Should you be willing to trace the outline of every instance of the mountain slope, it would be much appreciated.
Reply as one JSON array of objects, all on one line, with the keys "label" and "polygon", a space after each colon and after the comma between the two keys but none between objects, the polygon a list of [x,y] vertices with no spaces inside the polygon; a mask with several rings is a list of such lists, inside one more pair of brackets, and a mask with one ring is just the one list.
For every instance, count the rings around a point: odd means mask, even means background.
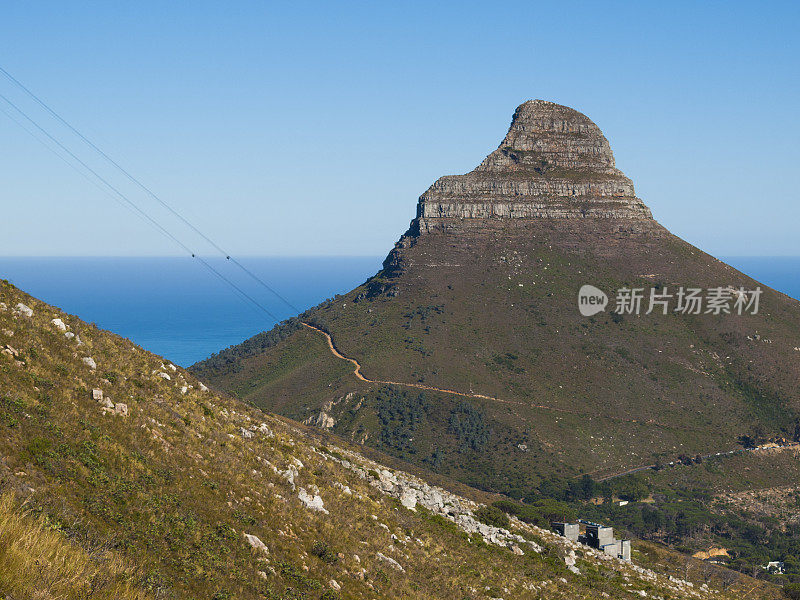
[{"label": "mountain slope", "polygon": [[[533,100],[518,107],[502,144],[470,174],[440,178],[419,200],[416,218],[386,259],[383,270],[356,289],[306,312],[300,319],[330,334],[339,353],[358,361],[366,379],[428,386],[462,394],[425,391],[422,399],[413,387],[374,384],[353,378],[351,365],[333,355],[323,338],[294,321],[196,364],[192,370],[218,388],[266,409],[311,422],[473,484],[521,497],[540,493],[544,481],[589,473],[598,477],[677,456],[731,449],[741,435],[792,436],[799,409],[800,307],[797,302],[757,282],[676,237],[659,225],[635,194],[632,182],[616,169],[609,144],[596,125],[574,109]],[[738,314],[731,302],[731,314],[684,314],[674,311],[679,288],[762,290],[758,314]],[[589,318],[578,313],[577,291],[589,283],[611,296],[609,309]],[[639,287],[645,297],[641,314],[613,314],[616,290]],[[650,292],[673,294],[670,310],[645,314]]]},{"label": "mountain slope", "polygon": [[[78,555],[91,555],[98,565],[142,597],[179,598],[344,598],[640,598],[642,592],[657,597],[733,598],[753,589],[763,598],[778,597],[777,587],[720,569],[690,574],[694,584],[682,580],[693,560],[648,544],[634,545],[634,565],[617,560],[515,519],[498,527],[479,523],[480,503],[492,499],[462,486],[434,487],[416,475],[368,459],[345,442],[270,416],[239,401],[212,393],[191,375],[118,337],[40,302],[3,281],[0,287],[0,443],[0,540],[7,534],[8,514],[25,499],[27,523],[14,529],[35,532]],[[43,580],[7,579],[0,573],[0,597],[126,597],[105,587],[71,596],[54,585],[38,594]],[[46,543],[21,553],[29,561],[48,554]],[[0,564],[9,557],[6,545],[0,549]]]}]

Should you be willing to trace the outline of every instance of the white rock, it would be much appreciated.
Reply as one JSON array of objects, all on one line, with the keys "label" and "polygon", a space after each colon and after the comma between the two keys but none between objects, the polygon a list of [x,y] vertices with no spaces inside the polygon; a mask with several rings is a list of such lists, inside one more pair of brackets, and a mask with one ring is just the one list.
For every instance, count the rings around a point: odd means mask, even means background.
[{"label": "white rock", "polygon": [[395,569],[403,572],[405,571],[403,567],[394,559],[383,554],[379,552],[376,555],[379,559],[385,562],[390,566]]},{"label": "white rock", "polygon": [[257,536],[245,533],[244,532],[244,537],[251,547],[264,553],[269,554],[268,548]]},{"label": "white rock", "polygon": [[104,396],[103,391],[100,389],[93,389],[92,392],[92,399],[99,402],[103,400]]},{"label": "white rock", "polygon": [[123,417],[128,417],[128,408],[127,404],[123,403],[116,403],[114,406],[114,413]]},{"label": "white rock", "polygon": [[81,360],[86,366],[93,370],[97,367],[96,363],[93,358],[89,357],[85,357]]},{"label": "white rock", "polygon": [[21,315],[29,318],[33,316],[34,312],[32,309],[22,303],[18,303],[15,308],[17,313]]},{"label": "white rock", "polygon": [[303,488],[299,488],[298,497],[301,501],[308,509],[321,512],[325,514],[330,514],[324,507],[323,499],[318,495],[311,495]]},{"label": "white rock", "polygon": [[400,497],[401,505],[410,510],[416,511],[417,496],[414,490],[408,489],[404,489]]},{"label": "white rock", "polygon": [[0,311],[5,311],[7,310],[7,306],[5,303],[1,302],[0,303]]},{"label": "white rock", "polygon": [[156,376],[166,380],[171,380],[171,376],[164,372],[161,372]]},{"label": "white rock", "polygon": [[67,331],[67,332],[64,333],[65,338],[70,339],[74,338],[75,336],[76,335],[72,332]]},{"label": "white rock", "polygon": [[185,395],[188,391],[188,387],[186,386],[182,386],[180,389],[180,393],[183,395]]},{"label": "white rock", "polygon": [[199,384],[199,388],[201,392],[207,392],[209,388],[204,384],[201,381]]},{"label": "white rock", "polygon": [[332,579],[331,579],[329,583],[330,587],[334,590],[337,591],[341,590],[341,586],[340,585],[336,580]]},{"label": "white rock", "polygon": [[240,432],[243,438],[248,439],[250,439],[254,437],[254,433],[244,428],[240,428]]},{"label": "white rock", "polygon": [[344,494],[348,495],[352,495],[352,492],[349,486],[345,485],[338,481],[334,481],[333,486],[341,490]]},{"label": "white rock", "polygon": [[178,371],[177,370],[177,367],[173,364],[169,363],[168,362],[167,367],[174,372]]},{"label": "white rock", "polygon": [[61,331],[66,331],[67,327],[63,321],[59,318],[55,318],[51,320],[52,325],[54,326]]}]

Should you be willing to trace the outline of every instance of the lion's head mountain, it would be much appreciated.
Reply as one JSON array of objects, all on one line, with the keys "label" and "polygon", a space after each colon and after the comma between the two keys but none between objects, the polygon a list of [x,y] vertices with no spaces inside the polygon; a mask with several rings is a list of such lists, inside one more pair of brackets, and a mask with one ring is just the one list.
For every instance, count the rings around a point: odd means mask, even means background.
[{"label": "lion's head mountain", "polygon": [[[525,498],[552,479],[589,475],[601,477],[682,454],[697,455],[730,449],[755,427],[769,436],[791,435],[799,410],[800,307],[796,301],[755,281],[677,237],[660,225],[634,190],[634,183],[616,167],[610,144],[597,125],[575,109],[535,99],[519,105],[502,142],[471,173],[440,177],[418,200],[416,217],[388,255],[381,270],[362,285],[194,366],[192,370],[218,388],[258,406],[312,424],[485,489]],[[686,314],[674,311],[616,315],[610,308],[590,318],[579,315],[577,291],[587,283],[610,295],[623,288],[674,294],[681,288],[763,289],[758,313]],[[358,361],[363,381],[343,357]]]}]

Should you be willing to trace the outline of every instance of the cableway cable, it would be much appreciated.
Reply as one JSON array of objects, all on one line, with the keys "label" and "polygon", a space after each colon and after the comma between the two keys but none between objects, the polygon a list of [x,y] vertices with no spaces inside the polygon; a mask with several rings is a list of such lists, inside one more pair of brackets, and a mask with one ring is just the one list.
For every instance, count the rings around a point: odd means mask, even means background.
[{"label": "cableway cable", "polygon": [[239,261],[205,234],[173,207],[162,199],[104,151],[68,122],[64,118],[21,82],[0,66],[0,72],[10,81],[17,86],[50,114],[54,118],[71,131],[96,152],[117,169],[127,178],[162,206],[203,239],[256,282],[266,289],[291,309],[298,313],[303,312],[295,306]]},{"label": "cableway cable", "polygon": [[[165,228],[95,170],[37,123],[12,101],[1,93],[0,98],[10,106],[41,133],[101,182],[113,193],[115,200],[124,202],[127,207],[132,210],[157,230],[178,245],[188,254],[199,261],[204,267],[229,286],[239,295],[265,313],[276,322],[281,320],[260,303],[221,273]],[[69,162],[8,112],[4,110],[2,111],[24,130],[63,160],[70,164]],[[79,171],[85,177],[85,173]],[[75,166],[71,166],[77,170]]]}]

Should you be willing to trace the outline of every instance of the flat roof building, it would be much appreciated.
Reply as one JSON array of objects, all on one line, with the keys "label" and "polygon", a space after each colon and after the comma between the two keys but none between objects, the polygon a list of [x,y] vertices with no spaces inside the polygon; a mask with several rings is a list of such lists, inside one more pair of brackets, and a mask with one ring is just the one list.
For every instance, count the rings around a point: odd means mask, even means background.
[{"label": "flat roof building", "polygon": [[[631,540],[615,540],[613,533],[614,528],[587,521],[580,521],[575,523],[559,522],[552,522],[551,526],[554,531],[573,542],[579,542],[599,550],[610,556],[627,561],[631,561]],[[584,528],[584,533],[580,534],[581,524]]]},{"label": "flat roof building", "polygon": [[574,542],[578,542],[580,533],[580,523],[553,522],[551,524],[554,530],[555,531],[564,537]]}]

